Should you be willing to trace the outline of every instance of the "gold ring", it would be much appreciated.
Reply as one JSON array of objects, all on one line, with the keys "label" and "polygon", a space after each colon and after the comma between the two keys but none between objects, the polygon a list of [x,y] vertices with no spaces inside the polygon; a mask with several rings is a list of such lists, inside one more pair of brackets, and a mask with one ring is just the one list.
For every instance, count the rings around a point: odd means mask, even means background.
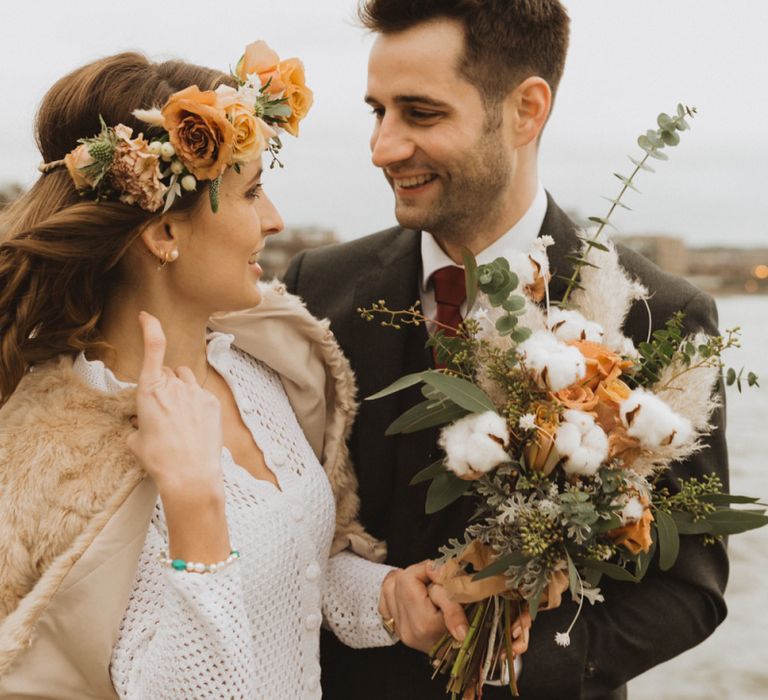
[{"label": "gold ring", "polygon": [[382,625],[391,637],[396,637],[395,622],[394,616],[386,619],[382,619]]}]

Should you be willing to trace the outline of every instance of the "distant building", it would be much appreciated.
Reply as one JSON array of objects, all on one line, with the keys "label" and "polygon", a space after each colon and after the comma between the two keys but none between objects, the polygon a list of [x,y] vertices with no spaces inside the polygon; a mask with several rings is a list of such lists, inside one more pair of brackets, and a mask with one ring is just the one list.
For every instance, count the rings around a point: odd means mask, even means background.
[{"label": "distant building", "polygon": [[264,270],[264,279],[279,278],[283,276],[288,267],[290,260],[297,254],[303,250],[338,243],[339,240],[333,230],[313,226],[289,228],[276,236],[272,236],[267,239],[266,246],[260,260],[260,264]]},{"label": "distant building", "polygon": [[689,252],[683,240],[678,238],[666,235],[629,235],[621,237],[621,241],[651,260],[664,270],[677,275],[684,275],[688,274],[689,261],[688,257]]},{"label": "distant building", "polygon": [[688,248],[682,239],[670,236],[658,235],[631,235],[620,238],[622,242],[647,257],[666,271],[686,278],[698,287],[713,294],[736,293],[768,293],[768,248],[734,248],[726,247]]}]

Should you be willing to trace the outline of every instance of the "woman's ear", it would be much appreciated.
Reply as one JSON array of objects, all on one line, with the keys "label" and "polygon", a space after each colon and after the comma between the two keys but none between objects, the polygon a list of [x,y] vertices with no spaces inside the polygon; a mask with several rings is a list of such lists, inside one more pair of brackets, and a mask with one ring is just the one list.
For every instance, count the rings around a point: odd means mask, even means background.
[{"label": "woman's ear", "polygon": [[179,245],[177,227],[168,217],[162,216],[153,220],[145,227],[140,235],[140,239],[150,254],[162,262],[174,261],[179,255]]},{"label": "woman's ear", "polygon": [[531,76],[519,84],[508,97],[506,107],[512,128],[513,146],[522,147],[538,139],[550,113],[552,102],[552,94],[550,86],[543,78],[536,76]]}]

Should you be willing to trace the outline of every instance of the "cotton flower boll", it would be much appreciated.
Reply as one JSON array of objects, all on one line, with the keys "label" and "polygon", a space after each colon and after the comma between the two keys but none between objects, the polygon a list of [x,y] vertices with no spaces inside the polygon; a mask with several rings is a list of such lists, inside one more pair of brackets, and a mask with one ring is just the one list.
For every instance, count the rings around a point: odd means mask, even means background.
[{"label": "cotton flower boll", "polygon": [[548,325],[550,329],[560,341],[567,342],[575,340],[583,340],[600,343],[604,334],[604,330],[600,324],[587,320],[583,315],[576,311],[556,308],[551,308],[549,312]]},{"label": "cotton flower boll", "polygon": [[489,411],[481,414],[471,414],[443,429],[439,442],[446,454],[445,466],[461,478],[474,479],[490,471],[500,464],[510,460],[504,446],[508,444],[509,435],[505,420],[495,412]]},{"label": "cotton flower boll", "polygon": [[559,454],[565,458],[563,465],[565,472],[572,475],[590,476],[596,473],[608,455],[608,439],[605,433],[590,414],[576,410],[568,410],[563,413],[563,419],[556,433],[555,446]]},{"label": "cotton flower boll", "polygon": [[574,347],[569,346],[557,340],[550,331],[534,331],[527,340],[518,346],[518,354],[523,359],[526,366],[534,375],[540,384],[554,392],[564,389],[582,379],[586,373],[586,365],[583,355]]},{"label": "cotton flower boll", "polygon": [[630,524],[639,521],[643,515],[645,507],[637,497],[631,497],[619,514],[623,525]]},{"label": "cotton flower boll", "polygon": [[693,436],[693,429],[689,420],[676,413],[662,400],[652,393],[642,389],[636,389],[620,406],[620,416],[629,436],[637,438],[643,447],[651,449],[666,446],[676,447],[687,443]]}]

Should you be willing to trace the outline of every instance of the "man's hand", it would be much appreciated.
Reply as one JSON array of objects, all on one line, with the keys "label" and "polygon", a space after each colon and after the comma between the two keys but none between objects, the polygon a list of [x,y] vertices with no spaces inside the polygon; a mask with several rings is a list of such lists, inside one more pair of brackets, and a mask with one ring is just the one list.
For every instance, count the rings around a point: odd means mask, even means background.
[{"label": "man's hand", "polygon": [[382,584],[379,606],[379,611],[383,619],[393,618],[396,633],[401,641],[409,647],[428,653],[447,631],[458,641],[463,641],[467,633],[469,625],[462,606],[449,600],[444,588],[441,584],[432,582],[429,570],[431,562],[426,560],[407,568],[395,570],[388,574]]}]

